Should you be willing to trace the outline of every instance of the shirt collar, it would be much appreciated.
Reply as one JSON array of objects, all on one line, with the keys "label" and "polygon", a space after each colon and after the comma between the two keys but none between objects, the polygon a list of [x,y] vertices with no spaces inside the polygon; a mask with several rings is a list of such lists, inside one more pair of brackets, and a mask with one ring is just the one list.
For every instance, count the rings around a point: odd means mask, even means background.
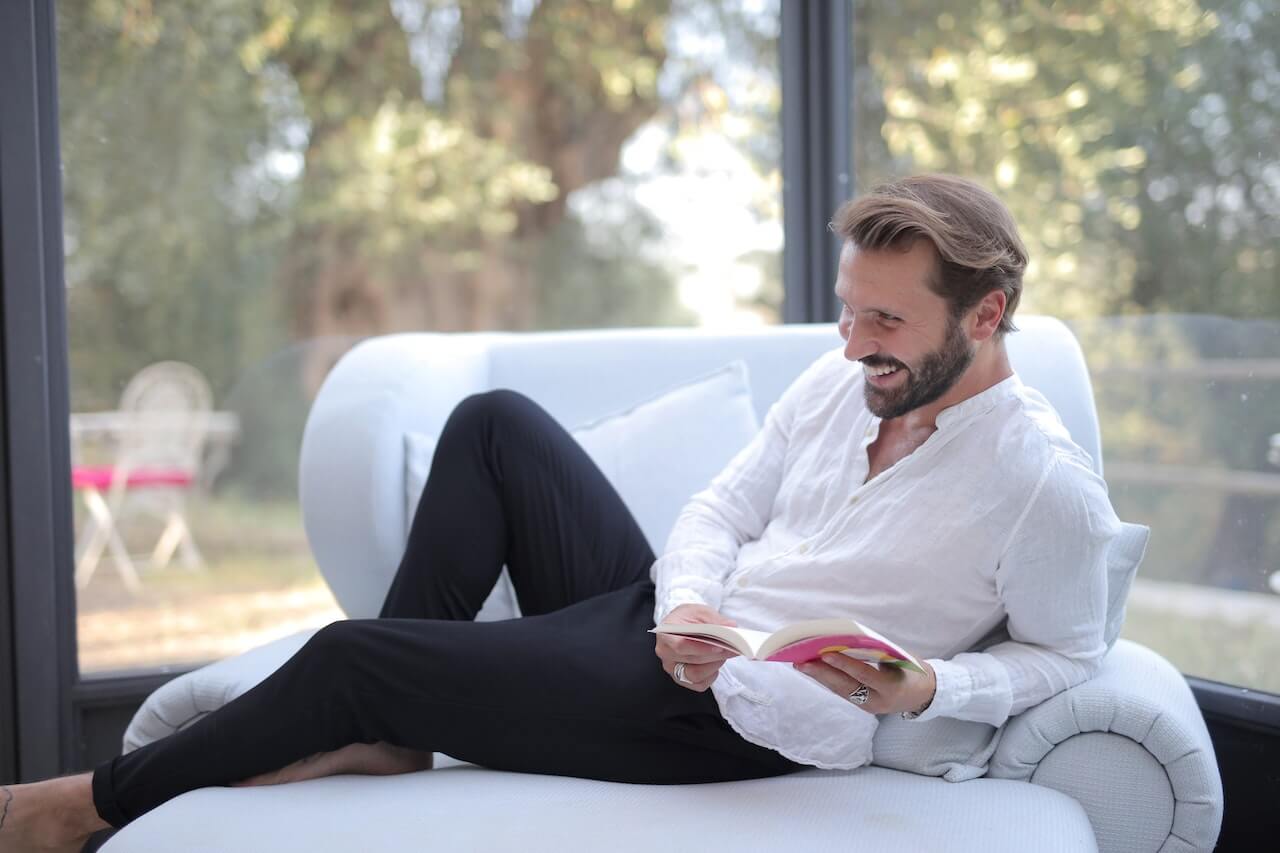
[{"label": "shirt collar", "polygon": [[1024,385],[1015,373],[987,389],[939,412],[934,421],[939,431],[951,428],[991,410],[1002,400],[1019,395]]}]

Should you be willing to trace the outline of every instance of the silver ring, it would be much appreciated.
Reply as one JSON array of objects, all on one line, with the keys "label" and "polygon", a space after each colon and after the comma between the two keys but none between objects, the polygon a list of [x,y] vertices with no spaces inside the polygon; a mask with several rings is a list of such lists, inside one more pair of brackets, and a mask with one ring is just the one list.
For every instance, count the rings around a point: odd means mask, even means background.
[{"label": "silver ring", "polygon": [[853,703],[859,706],[865,704],[869,697],[869,689],[867,685],[863,684],[847,695],[848,700]]},{"label": "silver ring", "polygon": [[673,674],[675,679],[679,682],[687,684],[693,683],[685,677],[685,669],[686,665],[684,662],[680,662],[675,665]]}]

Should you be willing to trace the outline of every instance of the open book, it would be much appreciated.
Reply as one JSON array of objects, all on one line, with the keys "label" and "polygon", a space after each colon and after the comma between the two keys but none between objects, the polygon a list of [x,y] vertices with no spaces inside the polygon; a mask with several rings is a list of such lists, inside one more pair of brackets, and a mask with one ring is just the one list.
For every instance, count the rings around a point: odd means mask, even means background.
[{"label": "open book", "polygon": [[749,659],[796,663],[814,660],[829,652],[838,652],[864,661],[923,672],[923,668],[914,656],[868,627],[850,619],[819,619],[790,624],[772,633],[714,624],[663,623],[650,630],[651,633],[677,635],[719,646],[736,652]]}]

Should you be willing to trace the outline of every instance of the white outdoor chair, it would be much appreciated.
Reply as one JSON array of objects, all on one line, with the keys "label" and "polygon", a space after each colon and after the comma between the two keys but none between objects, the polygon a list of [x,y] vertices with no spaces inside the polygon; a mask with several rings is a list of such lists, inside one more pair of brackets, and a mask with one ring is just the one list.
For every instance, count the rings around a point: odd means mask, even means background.
[{"label": "white outdoor chair", "polygon": [[83,430],[111,435],[114,447],[114,461],[105,465],[73,465],[73,485],[83,496],[89,517],[82,536],[76,564],[76,587],[85,588],[107,548],[127,588],[137,590],[141,582],[120,533],[120,519],[126,516],[148,515],[165,520],[165,525],[151,552],[150,565],[154,570],[166,567],[177,551],[184,566],[195,569],[204,565],[186,518],[187,495],[198,482],[212,414],[212,391],[202,374],[190,365],[172,361],[153,364],[138,372],[125,387],[118,411],[80,417]]}]

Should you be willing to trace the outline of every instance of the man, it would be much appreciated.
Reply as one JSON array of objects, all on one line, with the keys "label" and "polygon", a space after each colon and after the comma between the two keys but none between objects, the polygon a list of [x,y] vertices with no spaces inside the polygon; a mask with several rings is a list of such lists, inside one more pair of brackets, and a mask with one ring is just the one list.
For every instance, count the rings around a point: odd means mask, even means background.
[{"label": "man", "polygon": [[[1104,564],[1107,545],[1120,529],[1102,482],[1042,396],[1020,384],[1003,346],[1020,294],[1026,255],[1011,217],[999,201],[971,181],[926,175],[882,187],[841,209],[832,226],[845,238],[836,286],[844,351],[823,357],[793,384],[770,413],[759,437],[684,511],[655,570],[658,621],[736,621],[769,630],[799,619],[848,614],[888,632],[926,662],[925,674],[873,667],[837,654],[801,668],[813,681],[796,680],[783,668],[723,659],[691,640],[659,640],[658,653],[673,674],[679,661],[692,689],[713,688],[726,718],[743,737],[808,765],[854,768],[869,762],[877,714],[901,712],[911,720],[947,716],[998,724],[1095,673],[1105,651],[1102,629],[1106,606]],[[967,651],[1007,617],[1011,641],[976,654]],[[849,714],[850,701],[869,714]]]},{"label": "man", "polygon": [[[571,438],[532,402],[508,391],[470,397],[452,414],[439,442],[402,563],[379,618],[329,625],[265,682],[187,729],[77,777],[6,789],[9,826],[0,826],[0,851],[71,845],[96,828],[122,825],[181,792],[206,785],[280,783],[343,772],[392,773],[423,769],[434,750],[493,768],[645,783],[683,783],[773,776],[808,766],[850,769],[868,764],[878,714],[982,720],[994,725],[1095,673],[1104,653],[1105,554],[1119,527],[1102,482],[1041,395],[1023,385],[1010,367],[1003,342],[1020,296],[1026,254],[1007,209],[984,189],[952,176],[923,176],[888,184],[842,208],[832,225],[845,239],[836,286],[844,347],[819,359],[779,398],[758,436],[684,510],[657,561],[618,496]],[[646,635],[653,622],[729,622],[769,631],[797,619],[852,615],[891,634],[926,663],[924,674],[872,667],[837,654],[797,668],[747,661],[692,640]],[[497,623],[470,622],[505,563],[526,617]],[[980,652],[970,650],[1003,622],[1012,639]]]}]

